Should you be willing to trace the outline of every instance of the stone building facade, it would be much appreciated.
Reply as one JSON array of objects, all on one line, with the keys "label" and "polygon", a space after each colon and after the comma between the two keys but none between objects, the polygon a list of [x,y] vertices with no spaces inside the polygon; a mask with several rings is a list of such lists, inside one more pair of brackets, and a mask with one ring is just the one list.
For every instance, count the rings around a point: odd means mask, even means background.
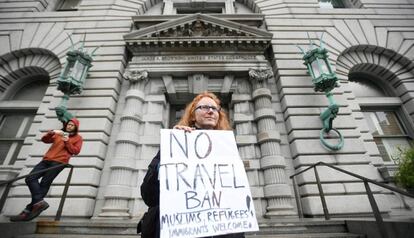
[{"label": "stone building facade", "polygon": [[[414,2],[410,0],[356,0],[342,1],[304,0],[74,0],[58,1],[48,0],[14,1],[0,0],[0,136],[1,148],[0,181],[28,173],[41,158],[48,146],[40,142],[41,135],[49,129],[61,127],[54,110],[63,96],[56,88],[58,79],[65,62],[65,54],[72,47],[68,35],[76,42],[84,41],[87,51],[99,47],[81,94],[70,98],[67,109],[80,120],[84,144],[82,152],[70,160],[75,169],[62,217],[101,218],[131,218],[141,216],[146,208],[140,196],[139,187],[150,161],[159,149],[159,129],[172,127],[182,113],[184,106],[194,95],[207,90],[219,95],[229,113],[241,157],[245,165],[258,217],[298,217],[293,188],[289,176],[321,161],[378,181],[388,180],[384,174],[393,167],[392,157],[397,145],[410,146],[414,131]],[[333,92],[340,109],[333,126],[344,135],[344,147],[336,152],[321,146],[319,135],[322,123],[318,115],[329,105],[325,95],[315,92],[298,47],[308,48],[309,40],[319,43],[322,32],[329,59],[339,78],[339,85]],[[322,166],[319,170],[330,214],[337,216],[361,216],[372,213],[364,186],[355,179]],[[323,214],[314,174],[310,171],[298,177],[300,200],[306,216],[319,216]],[[30,199],[30,194],[23,181],[19,181],[7,192],[8,198],[1,211],[6,216],[16,214]],[[64,170],[50,189],[47,199],[51,206],[43,215],[52,217],[56,212],[68,171]],[[389,213],[402,206],[400,199],[388,191],[372,187],[382,213]]]}]

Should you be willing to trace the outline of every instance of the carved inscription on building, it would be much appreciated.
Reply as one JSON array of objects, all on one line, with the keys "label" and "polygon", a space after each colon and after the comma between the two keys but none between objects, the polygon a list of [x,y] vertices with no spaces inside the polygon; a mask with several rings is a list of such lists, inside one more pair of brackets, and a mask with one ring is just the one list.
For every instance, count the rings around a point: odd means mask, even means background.
[{"label": "carved inscription on building", "polygon": [[181,55],[175,56],[138,56],[134,57],[133,61],[136,62],[145,63],[168,62],[200,62],[223,61],[245,61],[260,60],[260,56],[250,55]]}]

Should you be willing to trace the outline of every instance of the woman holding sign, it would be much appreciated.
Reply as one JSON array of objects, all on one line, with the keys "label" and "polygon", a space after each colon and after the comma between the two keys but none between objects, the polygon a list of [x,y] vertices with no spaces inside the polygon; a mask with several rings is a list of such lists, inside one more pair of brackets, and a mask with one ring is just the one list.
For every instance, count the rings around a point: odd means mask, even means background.
[{"label": "woman holding sign", "polygon": [[[196,96],[187,106],[183,116],[174,129],[179,129],[188,132],[199,129],[208,130],[232,130],[226,112],[221,110],[220,101],[217,96],[212,93],[205,92]],[[146,205],[148,205],[148,211],[141,220],[138,225],[137,230],[141,235],[142,238],[160,238],[159,200],[160,190],[160,186],[158,178],[158,172],[160,164],[160,153],[159,151],[150,164],[146,175],[141,186],[141,195]],[[235,233],[216,236],[213,237],[226,238],[244,238],[244,233]]]}]

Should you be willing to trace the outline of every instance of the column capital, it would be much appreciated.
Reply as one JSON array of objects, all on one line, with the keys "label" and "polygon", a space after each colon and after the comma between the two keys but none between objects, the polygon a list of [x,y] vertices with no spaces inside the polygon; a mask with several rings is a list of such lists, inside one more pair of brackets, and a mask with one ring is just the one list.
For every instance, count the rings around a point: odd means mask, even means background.
[{"label": "column capital", "polygon": [[252,83],[255,83],[263,86],[264,88],[264,83],[266,83],[268,79],[272,77],[273,76],[273,72],[268,68],[264,68],[260,69],[249,69],[249,76]]},{"label": "column capital", "polygon": [[145,83],[148,82],[148,71],[144,70],[126,70],[123,75],[124,78],[132,83],[145,82]]}]

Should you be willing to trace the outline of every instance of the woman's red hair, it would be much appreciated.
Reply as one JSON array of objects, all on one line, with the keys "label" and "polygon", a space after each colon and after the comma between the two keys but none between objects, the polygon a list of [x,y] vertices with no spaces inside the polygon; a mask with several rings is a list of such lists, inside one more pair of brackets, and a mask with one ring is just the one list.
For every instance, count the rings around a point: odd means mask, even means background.
[{"label": "woman's red hair", "polygon": [[[185,126],[194,127],[195,125],[195,109],[198,103],[202,98],[207,97],[208,97],[215,101],[216,104],[221,107],[221,103],[219,99],[215,94],[208,92],[204,92],[199,94],[186,106],[184,114],[178,123],[178,125]],[[217,125],[213,128],[216,130],[233,130],[231,129],[227,114],[222,108],[219,112],[219,117]]]}]

